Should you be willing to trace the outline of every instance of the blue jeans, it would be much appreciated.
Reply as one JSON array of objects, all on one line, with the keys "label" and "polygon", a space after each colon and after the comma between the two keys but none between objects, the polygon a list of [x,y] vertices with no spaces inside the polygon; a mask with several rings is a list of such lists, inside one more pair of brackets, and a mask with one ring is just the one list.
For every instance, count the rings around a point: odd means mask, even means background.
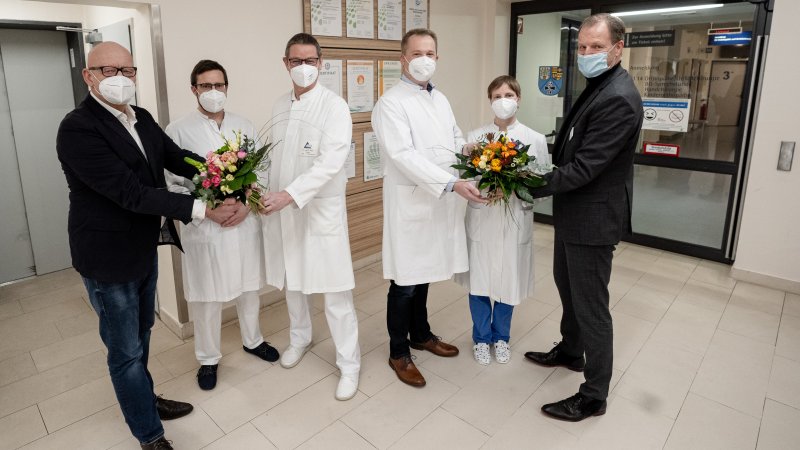
[{"label": "blue jeans", "polygon": [[156,407],[156,397],[153,390],[153,380],[147,368],[150,336],[155,317],[154,310],[157,273],[157,258],[149,273],[141,279],[124,283],[108,283],[87,278],[83,278],[92,305],[99,319],[99,330],[101,338],[108,351],[107,361],[111,379],[117,398],[126,421],[134,437],[142,443],[150,443],[163,436],[164,432]]},{"label": "blue jeans", "polygon": [[495,301],[493,306],[491,300],[485,296],[478,296],[469,294],[469,304],[473,322],[473,340],[476,344],[481,343],[491,344],[501,340],[508,342],[510,338],[510,332],[511,320],[514,306]]}]

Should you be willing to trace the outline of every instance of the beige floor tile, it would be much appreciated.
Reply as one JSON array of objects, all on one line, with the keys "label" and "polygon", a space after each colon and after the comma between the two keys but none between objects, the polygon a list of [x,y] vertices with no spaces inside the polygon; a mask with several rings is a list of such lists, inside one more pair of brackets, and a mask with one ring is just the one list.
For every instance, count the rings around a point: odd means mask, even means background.
[{"label": "beige floor tile", "polygon": [[55,304],[70,300],[79,299],[86,302],[87,294],[86,289],[83,284],[73,284],[51,291],[23,298],[19,300],[23,310],[26,314],[44,308],[50,307]]},{"label": "beige floor tile", "polygon": [[51,433],[118,403],[116,397],[113,386],[109,377],[105,376],[50,398],[39,403],[39,408],[47,430]]},{"label": "beige floor tile", "polygon": [[0,417],[32,405],[104,376],[108,373],[105,354],[98,351],[52,369],[7,385],[0,388]]},{"label": "beige floor tile", "polygon": [[469,310],[468,301],[466,295],[441,310],[433,314],[429,314],[429,322],[432,333],[442,338],[445,342],[449,342],[455,339],[466,331],[471,329],[471,316]]},{"label": "beige floor tile", "polygon": [[539,281],[535,286],[533,298],[543,303],[555,306],[560,306],[561,302],[560,297],[555,282],[552,277],[548,277]]},{"label": "beige floor tile", "polygon": [[610,396],[608,402],[608,408],[605,415],[585,421],[585,428],[576,447],[583,449],[612,449],[619,450],[628,449],[632,450],[661,449],[666,441],[673,423],[672,419],[652,412],[636,403],[619,396]]},{"label": "beige floor tile", "polygon": [[119,407],[115,405],[37,440],[22,448],[31,450],[38,449],[44,450],[61,449],[104,449],[113,447],[121,442],[131,440],[131,433],[125,422]]},{"label": "beige floor tile", "polygon": [[485,443],[489,436],[450,413],[439,407],[419,423],[390,448],[400,449],[417,448],[448,449],[479,449]]},{"label": "beige floor tile", "polygon": [[[553,260],[553,250],[552,246],[539,246],[539,248],[534,251],[534,258],[535,264],[543,266],[547,268],[552,274]],[[534,242],[537,242],[538,247],[538,243],[534,237]]]},{"label": "beige floor tile", "polygon": [[148,363],[148,369],[153,379],[154,386],[157,386],[166,382],[176,377],[156,358],[149,358]]},{"label": "beige floor tile", "polygon": [[366,291],[354,297],[354,304],[358,311],[364,312],[366,318],[367,317],[376,314],[387,309],[387,296],[388,290],[381,285]]},{"label": "beige floor tile", "polygon": [[636,356],[655,328],[655,324],[620,312],[612,311],[613,327],[614,336],[613,341],[613,368],[621,370],[625,370]]},{"label": "beige floor tile", "polygon": [[730,266],[723,264],[702,260],[692,274],[690,278],[723,287],[728,288],[732,288],[736,285],[736,280],[730,277]]},{"label": "beige floor tile", "polygon": [[308,450],[318,450],[341,449],[356,450],[363,449],[370,450],[375,449],[365,439],[341,422],[342,421],[338,421],[333,424],[303,444],[297,449]]},{"label": "beige floor tile", "polygon": [[81,278],[74,269],[69,269],[35,277],[25,280],[0,287],[0,299],[20,299],[52,291],[58,290],[65,286],[78,283],[82,284]]},{"label": "beige floor tile", "polygon": [[785,314],[782,316],[778,334],[776,348],[776,354],[800,362],[800,316],[794,316]]},{"label": "beige floor tile", "polygon": [[74,360],[80,357],[98,351],[102,351],[105,347],[99,335],[98,331],[94,330],[69,338],[58,341],[46,346],[32,351],[31,354],[38,371],[42,372]]},{"label": "beige floor tile", "polygon": [[773,361],[769,384],[767,392],[767,397],[776,401],[795,408],[800,409],[800,362],[784,358],[779,356],[775,356]]},{"label": "beige floor tile", "polygon": [[[525,300],[519,305],[515,306],[512,318],[510,334],[511,338],[510,343],[512,344],[521,337],[525,335],[543,320],[558,307],[530,298]],[[469,330],[471,335],[472,320],[470,315]]]},{"label": "beige floor tile", "polygon": [[356,296],[364,292],[371,290],[380,286],[385,286],[388,293],[388,286],[389,282],[383,278],[382,274],[371,270],[361,270],[354,273],[355,283],[355,287],[353,290],[353,295]]},{"label": "beige floor tile", "polygon": [[628,399],[642,406],[649,411],[675,419],[677,416],[702,361],[702,356],[692,352],[673,347],[663,343],[652,341],[648,341],[628,368],[614,391],[617,395]]},{"label": "beige floor tile", "polygon": [[151,360],[156,360],[174,377],[182,375],[189,371],[197,370],[199,364],[196,359],[193,339],[182,344],[161,352],[155,355],[151,354],[150,357]]},{"label": "beige floor tile", "polygon": [[516,341],[512,347],[512,351],[522,356],[529,351],[548,352],[561,338],[559,321],[546,318],[537,325],[529,332]]},{"label": "beige floor tile", "polygon": [[772,364],[774,347],[734,334],[720,330],[715,334],[690,390],[691,392],[715,401],[757,418],[761,417]]},{"label": "beige floor tile", "polygon": [[768,399],[765,404],[764,412],[758,437],[757,449],[762,450],[779,450],[796,448],[800,438],[800,410],[791,407]]},{"label": "beige floor tile", "polygon": [[736,305],[735,306],[732,299],[724,313],[718,326],[719,330],[724,330],[768,344],[775,345],[780,321],[780,316],[770,314],[760,311]]},{"label": "beige floor tile", "polygon": [[[489,367],[480,365],[474,360],[472,346],[473,344],[471,330],[464,333],[454,340],[450,341],[451,345],[456,345],[460,350],[459,356],[446,358],[440,357],[431,357],[418,365],[453,384],[463,388],[478,374]],[[511,358],[520,358],[516,355]],[[391,372],[393,376],[395,372]]]},{"label": "beige floor tile", "polygon": [[742,306],[775,315],[780,315],[782,312],[785,295],[784,291],[774,289],[745,282],[737,282],[731,297],[730,304]]},{"label": "beige floor tile", "polygon": [[502,426],[552,372],[552,369],[538,366],[525,361],[521,358],[513,358],[508,364],[494,364],[479,373],[459,391],[447,400],[441,407],[488,435],[494,435]]},{"label": "beige floor tile", "polygon": [[361,368],[359,383],[359,390],[368,396],[372,396],[384,389],[388,385],[397,380],[395,373],[388,365],[389,351],[388,342],[367,353],[362,353]]},{"label": "beige floor tile", "polygon": [[263,335],[270,335],[289,327],[289,320],[288,311],[284,300],[272,305],[260,313],[260,328]]},{"label": "beige floor tile", "polygon": [[44,424],[42,418],[37,407],[34,405],[9,415],[0,418],[0,446],[0,450],[9,450],[16,449],[48,434]]},{"label": "beige floor tile", "polygon": [[550,264],[546,264],[535,259],[534,268],[534,279],[535,283],[543,282],[548,279],[552,279],[553,275],[552,266],[552,260]]},{"label": "beige floor tile", "polygon": [[334,395],[339,379],[339,375],[332,374],[252,420],[251,423],[278,448],[294,448],[321,432],[349,412],[365,401],[367,396],[359,392],[355,397],[348,401],[339,401],[335,399]]},{"label": "beige floor tile", "polygon": [[0,361],[59,341],[61,336],[54,322],[61,319],[74,316],[87,311],[86,305],[79,298],[58,304],[30,313],[0,321]]},{"label": "beige floor tile", "polygon": [[156,356],[163,352],[181,345],[185,342],[182,340],[166,327],[151,330],[150,345],[150,357]]},{"label": "beige floor tile", "polygon": [[486,443],[483,448],[491,450],[501,450],[535,448],[561,450],[570,450],[575,448],[578,440],[576,436],[554,425],[554,421],[545,417],[540,410],[541,405],[528,401],[520,407]]},{"label": "beige floor tile", "polygon": [[670,276],[664,275],[660,273],[654,273],[650,272],[645,274],[638,280],[636,285],[653,289],[673,295],[677,295],[685,284],[686,280],[684,279],[676,279]]},{"label": "beige floor tile", "polygon": [[425,370],[421,370],[428,384],[422,388],[416,388],[406,385],[399,381],[394,382],[378,393],[373,396],[341,419],[346,425],[365,439],[371,444],[379,448],[388,448],[437,408],[458,390],[456,386]]},{"label": "beige floor tile", "polygon": [[69,338],[91,331],[99,334],[99,328],[98,317],[93,310],[88,310],[90,311],[57,321],[55,324],[64,339]]},{"label": "beige floor tile", "polygon": [[223,437],[224,433],[202,408],[195,408],[190,414],[178,420],[163,421],[163,425],[165,430],[165,437],[173,441],[175,447],[181,449],[200,449]]},{"label": "beige floor tile", "polygon": [[723,312],[731,296],[732,288],[724,287],[709,283],[693,279],[689,279],[684,286],[678,295],[676,301],[684,302],[705,308],[717,312]]},{"label": "beige floor tile", "polygon": [[227,433],[249,421],[290,397],[300,392],[333,372],[334,368],[312,353],[307,353],[299,364],[291,369],[284,369],[279,366],[269,369],[211,397],[207,400],[203,401],[200,405],[223,431]]},{"label": "beige floor tile", "polygon": [[23,311],[21,306],[19,300],[12,300],[0,303],[0,321],[16,317],[22,315]]},{"label": "beige floor tile", "polygon": [[759,420],[753,417],[701,396],[690,393],[687,398],[664,449],[699,449],[710,450],[715,449],[726,450],[755,448],[759,427]]},{"label": "beige floor tile", "polygon": [[636,285],[632,287],[622,299],[613,306],[614,311],[621,312],[650,322],[657,323],[666,312],[674,300],[675,295],[647,288],[643,286]]},{"label": "beige floor tile", "polygon": [[19,355],[0,361],[0,387],[14,382],[34,375],[38,373],[30,353],[21,353]]},{"label": "beige floor tile", "polygon": [[204,450],[226,450],[235,449],[240,450],[259,449],[268,450],[277,448],[261,433],[250,423],[247,423],[225,435],[204,448]]},{"label": "beige floor tile", "polygon": [[717,312],[689,303],[676,300],[661,320],[651,335],[650,339],[700,354],[704,354],[714,334],[722,312]]},{"label": "beige floor tile", "polygon": [[783,314],[787,315],[791,315],[795,317],[800,317],[800,295],[791,293],[786,293]]},{"label": "beige floor tile", "polygon": [[647,271],[659,258],[659,257],[663,252],[659,250],[637,246],[629,246],[614,256],[614,264],[634,269]]},{"label": "beige floor tile", "polygon": [[435,313],[457,301],[467,296],[468,292],[461,285],[449,280],[429,284],[428,298],[427,302],[429,316]]},{"label": "beige floor tile", "polygon": [[364,318],[360,318],[358,329],[359,337],[359,344],[362,354],[366,354],[389,340],[388,332],[386,326],[386,318],[385,314],[378,314]]}]

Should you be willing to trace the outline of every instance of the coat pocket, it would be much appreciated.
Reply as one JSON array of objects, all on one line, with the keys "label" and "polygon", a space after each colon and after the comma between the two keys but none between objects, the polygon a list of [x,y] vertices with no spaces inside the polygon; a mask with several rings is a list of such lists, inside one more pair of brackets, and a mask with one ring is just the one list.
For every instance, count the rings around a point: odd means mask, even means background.
[{"label": "coat pocket", "polygon": [[405,186],[401,185],[396,187],[396,193],[398,201],[396,206],[399,210],[398,212],[401,219],[407,221],[429,221],[432,217],[433,204],[436,200],[427,192],[416,186]]},{"label": "coat pocket", "polygon": [[333,236],[340,235],[343,230],[343,198],[338,197],[315,198],[311,200],[307,206],[308,228],[310,235],[315,236]]}]

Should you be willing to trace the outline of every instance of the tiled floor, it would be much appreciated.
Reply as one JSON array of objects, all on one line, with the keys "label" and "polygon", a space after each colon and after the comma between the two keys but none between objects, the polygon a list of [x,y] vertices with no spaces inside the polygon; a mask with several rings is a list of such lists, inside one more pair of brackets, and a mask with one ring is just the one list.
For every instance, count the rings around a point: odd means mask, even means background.
[{"label": "tiled floor", "polygon": [[[150,368],[161,395],[194,403],[195,411],[185,418],[165,423],[167,435],[178,449],[313,448],[449,448],[736,449],[796,449],[800,440],[800,296],[730,279],[727,266],[623,243],[617,249],[610,289],[615,330],[615,364],[607,415],[575,424],[552,421],[539,414],[541,404],[574,394],[583,376],[563,369],[547,369],[525,362],[523,352],[533,349],[546,350],[558,339],[559,299],[551,276],[552,228],[540,225],[535,233],[537,293],[515,310],[512,329],[512,362],[481,367],[471,358],[471,323],[464,290],[450,281],[434,284],[428,298],[432,330],[460,347],[461,356],[446,359],[415,351],[417,363],[429,382],[423,390],[400,384],[387,364],[388,338],[385,327],[386,284],[377,265],[358,271],[355,293],[363,361],[359,394],[348,402],[335,401],[333,395],[338,378],[333,347],[319,299],[315,301],[314,348],[297,367],[287,370],[242,352],[237,323],[224,327],[219,385],[209,393],[196,387],[193,342],[180,340],[159,322],[152,333]],[[123,421],[110,383],[95,318],[76,272],[69,270],[0,288],[0,449],[139,448]],[[261,312],[262,331],[280,350],[288,344],[288,318],[285,304],[277,303]]]}]

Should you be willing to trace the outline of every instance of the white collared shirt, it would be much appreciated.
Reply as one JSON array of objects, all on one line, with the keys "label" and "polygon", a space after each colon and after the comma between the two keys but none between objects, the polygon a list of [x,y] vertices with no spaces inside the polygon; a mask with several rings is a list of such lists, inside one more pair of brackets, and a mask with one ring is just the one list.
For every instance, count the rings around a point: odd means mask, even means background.
[{"label": "white collared shirt", "polygon": [[110,106],[100,99],[92,92],[90,91],[91,96],[102,106],[119,120],[119,121],[130,134],[139,148],[143,155],[147,158],[142,142],[135,127],[137,120],[135,112],[130,105],[126,105],[125,112],[122,112]]}]

